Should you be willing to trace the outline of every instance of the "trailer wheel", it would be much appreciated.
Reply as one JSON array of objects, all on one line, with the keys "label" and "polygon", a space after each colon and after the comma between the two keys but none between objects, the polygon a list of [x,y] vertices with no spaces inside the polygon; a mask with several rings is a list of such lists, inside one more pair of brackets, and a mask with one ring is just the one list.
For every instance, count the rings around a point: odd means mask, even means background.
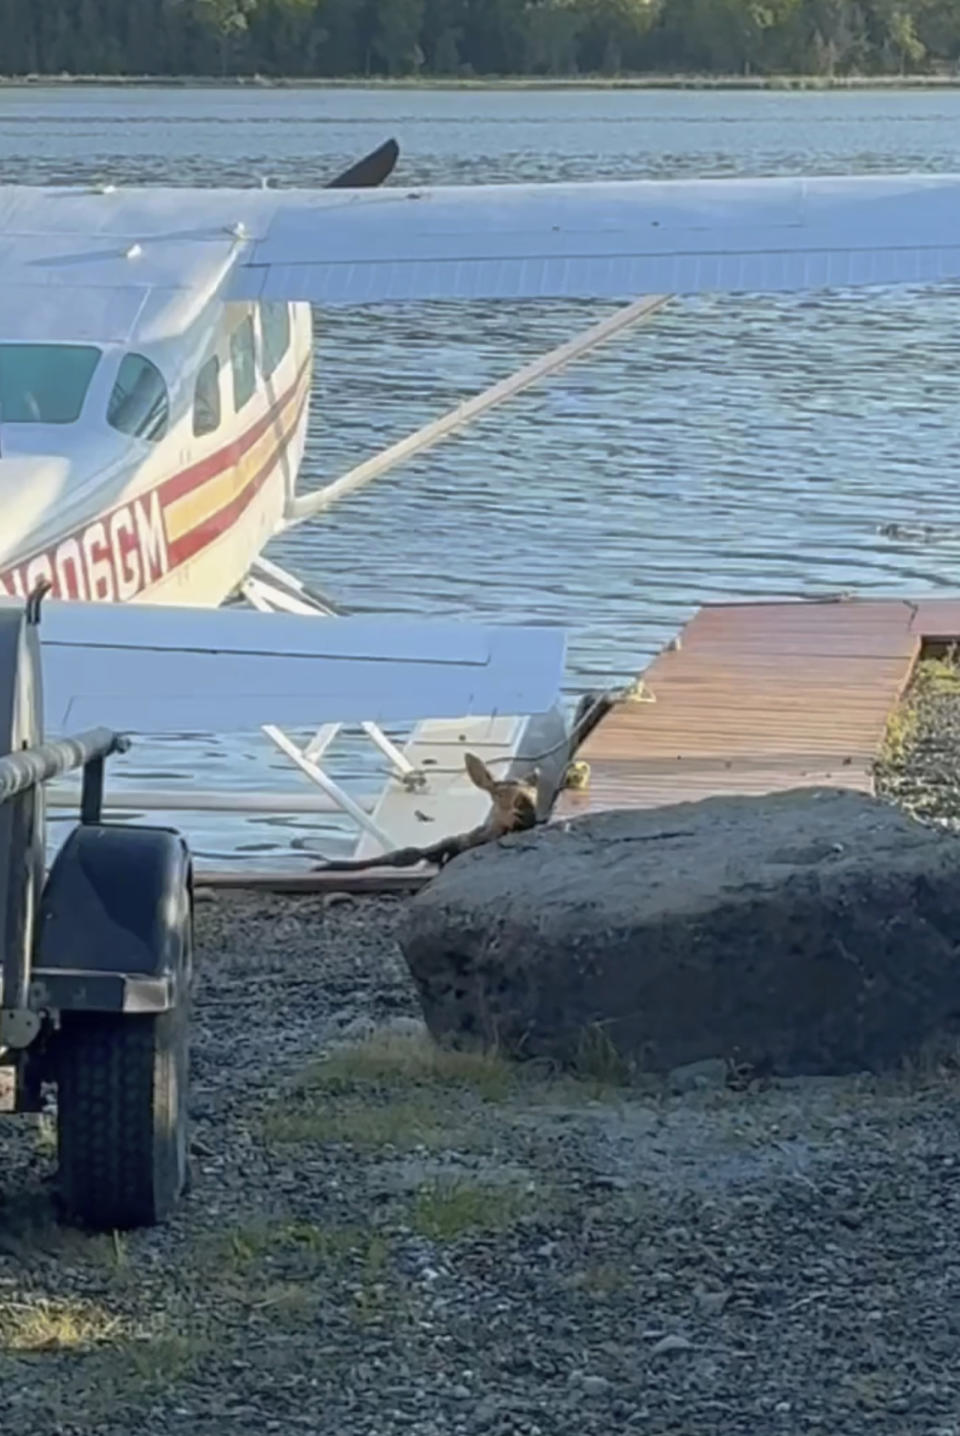
[{"label": "trailer wheel", "polygon": [[164,1014],[134,1016],[98,1014],[74,1016],[63,1024],[58,1080],[58,1151],[61,1200],[70,1219],[99,1230],[125,1229],[156,1224],[166,1219],[188,1186],[188,1017],[186,993],[181,990],[176,1005]]}]

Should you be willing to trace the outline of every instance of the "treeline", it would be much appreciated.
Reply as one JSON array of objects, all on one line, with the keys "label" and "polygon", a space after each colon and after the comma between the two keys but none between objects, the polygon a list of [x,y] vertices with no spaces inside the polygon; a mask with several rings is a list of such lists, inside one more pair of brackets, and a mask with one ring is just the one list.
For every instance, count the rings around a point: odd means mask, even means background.
[{"label": "treeline", "polygon": [[960,0],[0,0],[0,74],[262,75],[296,77],[629,74],[644,71],[832,75],[953,70],[960,55]]}]

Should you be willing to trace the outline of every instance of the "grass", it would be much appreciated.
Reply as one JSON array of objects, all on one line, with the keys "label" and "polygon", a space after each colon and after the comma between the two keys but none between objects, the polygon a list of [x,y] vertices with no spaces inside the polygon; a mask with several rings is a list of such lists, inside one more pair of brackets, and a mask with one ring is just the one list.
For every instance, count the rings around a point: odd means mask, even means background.
[{"label": "grass", "polygon": [[417,1102],[380,1102],[354,1097],[339,1098],[329,1103],[317,1093],[301,1099],[291,1111],[282,1106],[267,1112],[263,1129],[268,1140],[280,1145],[337,1143],[368,1151],[388,1148],[407,1149],[421,1147],[436,1149],[456,1140],[437,1105],[424,1100]]},{"label": "grass", "polygon": [[489,1101],[501,1101],[508,1096],[516,1078],[507,1061],[494,1052],[445,1049],[425,1037],[387,1034],[373,1037],[361,1043],[336,1048],[325,1059],[311,1067],[300,1081],[305,1088],[334,1094],[372,1088],[393,1093],[400,1089],[441,1088],[456,1091],[469,1091]]},{"label": "grass", "polygon": [[918,727],[918,719],[916,703],[909,698],[895,709],[888,718],[879,756],[879,762],[885,766],[898,767],[904,763],[915,741]]},{"label": "grass", "polygon": [[952,643],[942,655],[929,655],[921,658],[915,672],[912,687],[918,694],[925,691],[934,693],[946,691],[955,692],[960,688],[960,648]]},{"label": "grass", "polygon": [[128,1344],[122,1348],[122,1357],[127,1369],[118,1374],[117,1395],[155,1395],[174,1387],[193,1372],[212,1349],[212,1343],[196,1333],[171,1333],[166,1335]]},{"label": "grass", "polygon": [[630,1066],[616,1047],[605,1028],[598,1022],[584,1029],[580,1036],[574,1070],[577,1077],[590,1083],[602,1091],[624,1086],[630,1081],[632,1075]]},{"label": "grass", "polygon": [[606,1100],[632,1082],[632,1071],[601,1024],[593,1024],[582,1033],[573,1072],[558,1072],[541,1063],[512,1064],[498,1052],[445,1049],[422,1037],[380,1035],[355,1044],[336,1047],[328,1056],[312,1064],[264,1114],[262,1129],[267,1143],[283,1146],[334,1143],[362,1152],[411,1149],[488,1151],[498,1138],[490,1123],[472,1121],[471,1102],[503,1108],[515,1096],[534,1103],[561,1097]]},{"label": "grass", "polygon": [[506,1062],[495,1053],[443,1049],[424,1038],[389,1035],[335,1048],[326,1058],[311,1065],[264,1117],[263,1128],[266,1141],[282,1145],[337,1143],[364,1150],[458,1147],[475,1149],[480,1138],[461,1114],[463,1100],[470,1097],[485,1103],[500,1103],[509,1096],[518,1079]]},{"label": "grass", "polygon": [[960,654],[955,646],[950,646],[943,655],[922,657],[917,664],[907,695],[890,715],[886,727],[879,760],[883,766],[898,767],[905,763],[920,734],[922,710],[926,704],[940,697],[960,694]]},{"label": "grass", "polygon": [[309,1222],[261,1220],[229,1231],[216,1240],[214,1255],[218,1267],[229,1274],[231,1270],[246,1275],[246,1269],[279,1258],[295,1257],[299,1270],[340,1269],[351,1263],[373,1271],[382,1270],[386,1259],[386,1245],[381,1235],[368,1227],[325,1225]]},{"label": "grass", "polygon": [[[0,1349],[0,1387],[11,1401],[30,1391],[32,1413],[44,1423],[28,1428],[46,1431],[68,1430],[95,1436],[126,1407],[139,1406],[143,1415],[148,1404],[168,1395],[196,1373],[215,1348],[202,1331],[187,1330],[147,1335],[125,1334],[119,1319],[90,1308],[70,1312],[35,1309],[28,1321],[19,1316],[15,1339]],[[23,1416],[11,1416],[11,1426],[23,1430]]]},{"label": "grass", "polygon": [[0,1348],[12,1353],[89,1350],[124,1335],[123,1320],[96,1303],[78,1300],[37,1297],[31,1300],[0,1301]]},{"label": "grass", "polygon": [[246,1314],[244,1320],[256,1319],[294,1331],[312,1327],[320,1310],[334,1294],[338,1308],[352,1320],[364,1323],[402,1314],[405,1306],[403,1294],[389,1270],[390,1247],[386,1236],[376,1228],[300,1222],[263,1220],[226,1232],[212,1248],[198,1254],[199,1265],[214,1272],[210,1285],[219,1292],[218,1307],[233,1304]]},{"label": "grass", "polygon": [[473,1184],[451,1180],[439,1180],[420,1189],[414,1201],[411,1216],[411,1225],[418,1234],[436,1241],[449,1242],[468,1235],[503,1232],[530,1208],[530,1194],[515,1187]]}]

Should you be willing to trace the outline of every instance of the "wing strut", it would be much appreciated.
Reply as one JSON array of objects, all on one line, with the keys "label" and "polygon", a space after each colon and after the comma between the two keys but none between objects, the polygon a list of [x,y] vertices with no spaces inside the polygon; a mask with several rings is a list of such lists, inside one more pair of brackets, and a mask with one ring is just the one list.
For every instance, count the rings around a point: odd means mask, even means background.
[{"label": "wing strut", "polygon": [[648,296],[617,310],[614,314],[496,384],[370,458],[318,491],[293,498],[285,518],[285,527],[300,523],[325,511],[336,502],[466,426],[480,416],[569,364],[636,323],[649,319],[668,302],[669,296]]}]

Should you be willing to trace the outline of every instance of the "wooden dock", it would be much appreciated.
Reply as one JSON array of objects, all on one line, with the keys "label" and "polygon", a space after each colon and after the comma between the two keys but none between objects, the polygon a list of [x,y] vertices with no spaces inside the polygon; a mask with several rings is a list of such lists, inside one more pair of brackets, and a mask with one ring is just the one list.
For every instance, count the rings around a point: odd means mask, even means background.
[{"label": "wooden dock", "polygon": [[554,814],[560,819],[613,808],[650,808],[722,794],[761,794],[805,786],[831,786],[873,792],[874,770],[890,715],[907,686],[924,645],[960,640],[960,598],[943,600],[840,600],[709,605],[700,609],[675,642],[649,665],[634,696],[617,703],[588,737],[576,756],[590,767],[588,788],[563,792]]},{"label": "wooden dock", "polygon": [[[615,703],[576,753],[591,768],[588,788],[562,792],[554,811],[554,821],[613,808],[651,808],[725,794],[761,794],[807,786],[832,786],[872,792],[875,768],[890,716],[907,687],[923,650],[960,642],[960,597],[944,599],[852,599],[707,605],[698,612],[675,641],[647,667],[634,695]],[[293,892],[411,893],[430,880],[431,870],[374,870],[351,874],[246,872],[197,874],[197,886]]]}]

